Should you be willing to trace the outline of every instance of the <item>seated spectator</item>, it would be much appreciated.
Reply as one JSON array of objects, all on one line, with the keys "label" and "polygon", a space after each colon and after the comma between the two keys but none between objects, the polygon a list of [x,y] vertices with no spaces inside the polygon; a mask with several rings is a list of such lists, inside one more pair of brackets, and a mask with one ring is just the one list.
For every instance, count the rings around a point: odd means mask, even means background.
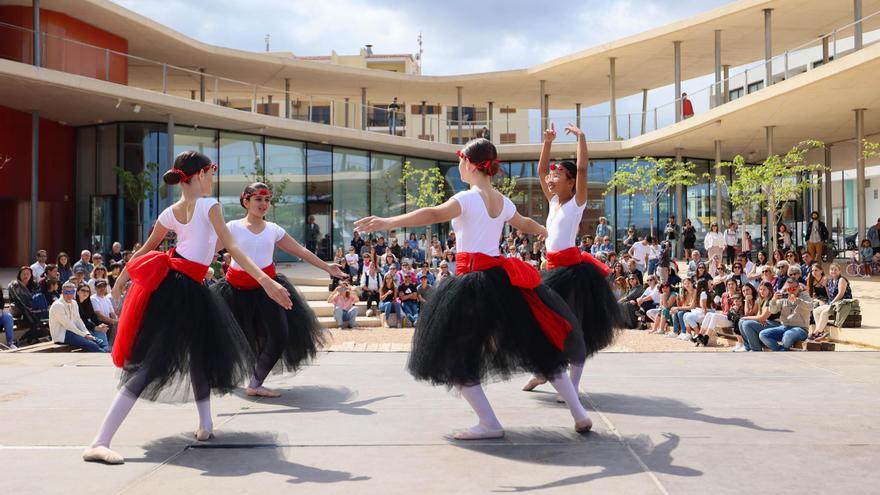
[{"label": "seated spectator", "polygon": [[391,273],[384,275],[383,283],[380,287],[379,295],[380,295],[379,311],[383,313],[382,322],[384,327],[389,328],[389,318],[392,312],[396,314],[398,328],[402,327],[403,314],[398,297],[398,291],[397,286]]},{"label": "seated spectator", "polygon": [[345,256],[346,261],[348,266],[348,274],[350,275],[350,279],[354,284],[359,284],[359,272],[361,264],[361,259],[354,246],[350,246],[348,252]]},{"label": "seated spectator", "polygon": [[[113,262],[110,266],[110,271],[108,275],[108,282],[111,289],[115,286],[115,282],[119,277],[123,268],[122,262]],[[216,281],[216,276],[215,272],[212,267],[211,272],[211,280]]]},{"label": "seated spectator", "polygon": [[699,336],[700,332],[700,325],[708,315],[715,311],[716,307],[712,282],[704,279],[696,280],[696,290],[698,303],[694,308],[682,316],[681,324],[684,328],[685,332],[691,336],[691,340],[698,345],[703,343]]},{"label": "seated spectator", "polygon": [[759,337],[760,332],[765,329],[775,327],[780,324],[776,321],[771,319],[772,315],[769,304],[773,296],[774,292],[772,283],[766,282],[759,283],[757,298],[752,300],[746,291],[744,291],[744,314],[739,321],[738,326],[744,342],[744,345],[749,351],[758,352],[762,351],[762,343]]},{"label": "seated spectator", "polygon": [[25,317],[33,323],[38,323],[40,319],[47,319],[47,314],[43,313],[40,307],[34,308],[34,298],[38,293],[43,302],[42,294],[31,289],[32,285],[32,272],[29,266],[21,266],[18,271],[17,277],[6,287],[10,298],[14,305],[14,310],[23,312]]},{"label": "seated spectator", "polygon": [[60,288],[61,283],[60,280],[60,272],[55,264],[47,264],[42,279],[39,283],[39,290],[44,293],[48,292],[47,285],[51,282],[56,282],[54,292],[56,297],[51,298],[53,302],[58,296],[59,298],[61,293]]},{"label": "seated spectator", "polygon": [[748,276],[745,274],[744,266],[741,262],[737,261],[732,265],[732,273],[727,276],[727,280],[734,280],[738,286],[747,285],[749,282]]},{"label": "seated spectator", "polygon": [[799,283],[794,279],[787,279],[783,287],[783,291],[776,293],[770,303],[770,312],[780,313],[779,321],[780,325],[762,330],[759,334],[760,341],[772,351],[787,351],[796,343],[807,339],[812,305],[806,294],[802,294]]},{"label": "seated spectator", "polygon": [[73,273],[69,255],[64,252],[60,252],[57,257],[56,261],[56,265],[59,270],[59,280],[62,284],[70,279]]},{"label": "seated spectator", "polygon": [[434,289],[429,282],[429,280],[426,274],[420,274],[420,283],[417,289],[420,311],[425,303],[431,298]]},{"label": "seated spectator", "polygon": [[122,253],[122,259],[121,263],[123,267],[124,268],[126,264],[130,261],[133,255],[133,252],[128,250],[124,250]]},{"label": "seated spectator", "polygon": [[589,235],[585,235],[581,240],[579,248],[582,252],[586,252],[590,253],[593,243],[593,238]]},{"label": "seated spectator", "polygon": [[73,268],[73,272],[72,277],[68,280],[76,284],[78,287],[80,283],[87,283],[87,275],[84,267],[81,266]]},{"label": "seated spectator", "polygon": [[764,265],[766,266],[761,267],[761,278],[759,281],[759,285],[763,283],[769,283],[775,292],[776,279],[775,272],[773,267],[769,265]]},{"label": "seated spectator", "polygon": [[222,260],[221,267],[223,274],[224,278],[225,278],[232,261],[231,253],[225,252],[222,256],[223,262]]},{"label": "seated spectator", "polygon": [[[697,270],[698,266],[702,263],[702,258],[699,250],[695,249],[691,251],[691,258],[688,264],[687,278],[691,278],[695,277]],[[705,264],[703,263],[703,264],[705,268]]]},{"label": "seated spectator", "polygon": [[439,263],[439,272],[436,279],[436,285],[438,285],[445,280],[454,276],[450,271],[448,263],[444,260]]},{"label": "seated spectator", "polygon": [[445,252],[445,257],[444,261],[447,263],[449,271],[452,275],[456,275],[456,269],[455,254],[453,250],[449,249]]},{"label": "seated spectator", "polygon": [[398,288],[398,294],[402,310],[406,318],[411,322],[414,327],[417,322],[419,317],[419,296],[417,291],[418,287],[413,281],[412,277],[404,276],[403,282]]},{"label": "seated spectator", "polygon": [[793,278],[798,281],[798,283],[802,285],[806,285],[806,280],[803,276],[803,274],[801,271],[800,265],[794,264],[789,267],[787,274],[788,278]]},{"label": "seated spectator", "polygon": [[395,269],[400,267],[395,256],[391,253],[387,252],[385,256],[381,258],[383,260],[382,267],[382,273],[387,274],[393,266]]},{"label": "seated spectator", "polygon": [[813,300],[814,306],[821,306],[829,303],[829,299],[827,289],[827,284],[828,280],[824,272],[824,269],[821,263],[815,261],[810,268],[806,283],[808,296]]},{"label": "seated spectator", "polygon": [[7,311],[5,309],[6,302],[3,296],[3,291],[0,289],[0,326],[2,326],[6,337],[6,349],[13,350],[17,349],[14,340],[14,320],[12,315]]},{"label": "seated spectator", "polygon": [[743,273],[748,279],[748,275],[754,271],[755,265],[749,258],[748,253],[742,252],[736,255],[736,261],[742,265],[743,269]]},{"label": "seated spectator", "polygon": [[600,251],[605,252],[612,252],[614,251],[614,247],[611,241],[610,237],[606,236],[604,237],[603,238],[602,244],[600,247]]},{"label": "seated spectator", "polygon": [[424,276],[427,277],[428,283],[431,287],[435,285],[435,278],[434,274],[430,270],[430,265],[426,262],[422,262],[420,270],[418,275],[420,277]]},{"label": "seated spectator", "polygon": [[676,305],[678,301],[678,296],[669,283],[659,285],[660,294],[661,294],[659,306],[646,312],[648,318],[653,321],[652,329],[649,333],[665,334],[668,323],[671,319],[670,309]]},{"label": "seated spectator", "polygon": [[618,262],[611,265],[611,271],[607,277],[609,282],[613,285],[615,284],[618,278],[622,278],[625,280],[626,275],[627,275],[623,265]]},{"label": "seated spectator", "polygon": [[399,271],[401,282],[408,283],[414,285],[418,285],[418,278],[417,273],[412,266],[410,259],[404,258],[401,263],[401,270]]},{"label": "seated spectator", "polygon": [[95,337],[99,341],[109,346],[108,332],[110,329],[107,324],[103,323],[99,318],[94,309],[91,299],[92,294],[88,284],[82,283],[77,288],[76,300],[78,307],[80,316],[85,326]]},{"label": "seated spectator", "polygon": [[811,273],[810,270],[813,264],[821,260],[814,260],[812,256],[809,252],[804,252],[801,256],[802,262],[800,266],[801,267],[801,271],[805,278]]},{"label": "seated spectator", "polygon": [[113,336],[119,318],[115,312],[113,300],[109,293],[109,286],[107,281],[99,279],[95,283],[95,293],[90,296],[91,303],[99,320],[110,328],[109,333]]},{"label": "seated spectator", "polygon": [[590,253],[595,257],[597,257],[602,250],[602,246],[604,238],[603,236],[597,236],[594,243],[590,247]]},{"label": "seated spectator", "polygon": [[[712,332],[717,332],[718,329],[723,328],[732,327],[733,323],[729,314],[733,305],[733,301],[734,297],[740,297],[739,285],[735,279],[728,278],[724,283],[725,291],[721,297],[720,306],[718,310],[707,314],[700,325],[700,330],[694,341],[700,343],[705,346],[708,346],[709,338]],[[743,343],[739,337],[734,352],[741,352],[745,350]]]},{"label": "seated spectator", "polygon": [[104,266],[106,270],[106,267],[103,261],[103,257],[104,256],[99,253],[94,253],[92,257],[92,263],[96,266]]},{"label": "seated spectator", "polygon": [[639,283],[637,276],[633,274],[629,274],[626,279],[627,287],[627,291],[618,301],[620,305],[620,309],[626,323],[625,328],[637,328],[638,324],[639,307],[636,302],[640,296],[644,293],[645,287]]},{"label": "seated spectator", "polygon": [[122,247],[121,243],[117,242],[113,242],[111,248],[111,252],[107,256],[110,263],[116,262],[118,263],[122,261],[123,256],[122,251]]},{"label": "seated spectator", "polygon": [[682,278],[678,274],[677,264],[673,262],[670,265],[670,273],[668,277],[667,283],[677,286],[682,283]]},{"label": "seated spectator", "polygon": [[826,329],[828,324],[831,310],[839,303],[846,300],[852,300],[852,288],[847,278],[842,276],[840,266],[836,263],[832,263],[829,267],[829,276],[826,283],[826,292],[828,299],[828,303],[819,306],[812,310],[812,312],[816,325],[812,337],[817,340],[828,336]]},{"label": "seated spectator", "polygon": [[645,313],[649,310],[656,308],[660,303],[660,292],[656,277],[653,275],[649,275],[645,278],[647,286],[642,294],[635,302],[641,310],[641,311]]},{"label": "seated spectator", "polygon": [[379,289],[382,283],[382,277],[375,263],[370,263],[366,268],[363,280],[362,291],[362,297],[366,302],[366,315],[370,317],[375,315],[375,311],[371,308],[374,302],[378,308],[380,300],[379,297]]},{"label": "seated spectator", "polygon": [[336,289],[329,295],[328,302],[334,305],[334,317],[339,328],[344,328],[347,322],[349,328],[356,328],[356,320],[358,313],[358,308],[355,306],[359,299],[351,290],[347,281],[342,280]]},{"label": "seated spectator", "polygon": [[682,281],[681,292],[677,304],[669,310],[670,319],[672,323],[673,327],[672,331],[666,333],[666,337],[673,338],[678,338],[681,340],[690,341],[691,337],[686,328],[683,319],[685,315],[698,306],[699,302],[699,295],[696,287],[691,279],[685,279]]},{"label": "seated spectator", "polygon": [[106,281],[108,276],[107,268],[102,265],[96,264],[93,270],[88,279],[88,283],[93,294],[96,292],[95,282],[98,280],[102,280]]},{"label": "seated spectator", "polygon": [[612,286],[612,290],[616,299],[620,300],[624,296],[628,289],[628,285],[626,281],[626,275],[622,275],[615,278]]},{"label": "seated spectator", "polygon": [[50,279],[46,279],[41,282],[41,292],[46,302],[46,304],[50,306],[56,300],[60,297],[60,287],[61,285],[58,280]]},{"label": "seated spectator", "polygon": [[62,286],[62,298],[54,302],[49,311],[49,327],[54,342],[68,345],[79,348],[87,352],[109,352],[110,348],[98,340],[88,331],[80,317],[78,305],[73,300],[76,293],[76,288],[72,283],[68,282]]},{"label": "seated spectator", "polygon": [[643,285],[643,271],[639,270],[635,259],[630,259],[627,263],[627,268],[628,268],[627,272],[631,275],[635,275],[638,281],[639,285]]},{"label": "seated spectator", "polygon": [[36,256],[37,260],[30,266],[32,273],[34,282],[39,283],[42,279],[44,275],[47,264],[48,255],[46,250],[41,249],[37,251]]},{"label": "seated spectator", "polygon": [[[712,282],[712,276],[708,272],[706,264],[702,262],[699,262],[696,267],[693,278],[697,281],[704,280],[707,282]],[[693,253],[698,253],[698,251],[694,250]]]},{"label": "seated spectator", "polygon": [[[208,267],[205,275],[204,282],[205,286],[210,287],[217,283],[216,282],[214,268]],[[108,284],[112,287],[113,284],[108,279]],[[111,280],[115,280],[112,274],[110,274]],[[97,289],[97,284],[96,287]]]},{"label": "seated spectator", "polygon": [[432,241],[430,253],[433,267],[439,267],[440,264],[444,257],[442,247],[439,240],[435,236]]}]

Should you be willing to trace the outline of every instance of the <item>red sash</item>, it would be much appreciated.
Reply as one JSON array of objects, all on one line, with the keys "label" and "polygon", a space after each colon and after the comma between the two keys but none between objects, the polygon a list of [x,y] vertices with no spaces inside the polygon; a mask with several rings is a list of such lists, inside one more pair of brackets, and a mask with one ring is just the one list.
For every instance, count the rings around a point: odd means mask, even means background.
[{"label": "red sash", "polygon": [[[252,289],[256,289],[261,287],[259,283],[244,270],[233,268],[230,266],[226,274],[226,281],[235,288],[241,290]],[[261,270],[274,280],[276,276],[275,265],[271,264]]]},{"label": "red sash", "polygon": [[607,277],[610,273],[610,268],[587,252],[582,252],[578,247],[571,247],[564,250],[555,252],[547,252],[547,269],[553,269],[575,265],[582,263],[588,263],[594,265],[602,273],[603,277]]},{"label": "red sash", "polygon": [[519,288],[524,297],[529,308],[541,327],[543,332],[548,339],[556,348],[563,350],[565,339],[572,329],[571,324],[564,318],[552,310],[542,301],[534,290],[541,282],[540,273],[532,266],[521,260],[513,258],[492,257],[481,253],[456,253],[456,273],[463,274],[475,271],[482,271],[497,267],[503,268],[507,273],[512,285]]},{"label": "red sash", "polygon": [[142,319],[151,295],[172,269],[181,273],[200,283],[203,281],[209,267],[180,257],[173,257],[174,249],[166,253],[153,251],[132,260],[126,266],[126,270],[132,280],[132,284],[125,298],[124,307],[117,328],[117,333],[112,352],[113,363],[118,367],[122,368],[128,359],[136,337],[141,325]]}]

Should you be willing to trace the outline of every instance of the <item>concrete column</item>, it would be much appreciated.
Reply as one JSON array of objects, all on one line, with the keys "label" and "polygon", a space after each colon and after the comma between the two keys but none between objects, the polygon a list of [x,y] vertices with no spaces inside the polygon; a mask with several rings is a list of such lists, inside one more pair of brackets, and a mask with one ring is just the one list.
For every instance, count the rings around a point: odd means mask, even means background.
[{"label": "concrete column", "polygon": [[765,87],[772,85],[772,9],[763,9],[764,15],[764,30],[765,52],[765,69],[766,73],[765,82]]},{"label": "concrete column", "polygon": [[643,88],[642,91],[642,102],[641,125],[641,134],[646,134],[647,114],[648,90]]},{"label": "concrete column", "polygon": [[860,50],[863,45],[863,29],[862,16],[862,0],[854,0],[854,9],[853,7],[855,25],[854,26],[854,50]]},{"label": "concrete column", "polygon": [[[771,217],[769,209],[768,208],[766,238],[768,247],[774,245],[776,232],[777,219],[775,215]],[[774,130],[775,126],[766,126],[766,139],[767,157],[775,154],[774,139]]]},{"label": "concrete column", "polygon": [[[677,185],[675,191],[675,201],[676,205],[675,212],[677,223],[683,226],[685,218],[684,195],[683,187],[681,185]],[[683,148],[675,148],[675,162],[683,162]]]},{"label": "concrete column", "polygon": [[730,94],[730,77],[729,73],[730,65],[722,65],[723,73],[723,79],[722,98],[722,102],[725,103],[729,102]]},{"label": "concrete column", "polygon": [[349,104],[350,98],[346,97],[345,99],[344,97],[344,126],[345,128],[349,128],[350,124],[350,109]]},{"label": "concrete column", "polygon": [[38,248],[38,232],[37,228],[39,193],[39,141],[40,135],[39,131],[40,117],[38,112],[34,111],[31,115],[32,127],[31,173],[30,236],[30,259],[35,259]]},{"label": "concrete column", "polygon": [[546,129],[547,129],[548,125],[546,116],[545,101],[544,94],[545,96],[545,80],[539,80],[539,102],[540,114],[541,132]]},{"label": "concrete column", "polygon": [[775,126],[766,126],[766,132],[765,136],[766,140],[767,154],[768,157],[775,154],[774,141],[774,132]]},{"label": "concrete column", "polygon": [[496,139],[494,133],[494,124],[493,126],[494,118],[494,102],[489,100],[487,111],[487,127],[489,130],[490,137],[493,139]]},{"label": "concrete column", "polygon": [[421,128],[420,139],[425,139],[424,137],[426,134],[425,130],[426,128],[426,101],[422,100],[420,108],[421,122]]},{"label": "concrete column", "polygon": [[366,130],[367,124],[367,88],[362,86],[361,91],[361,130]]},{"label": "concrete column", "polygon": [[865,109],[855,109],[856,125],[856,139],[857,149],[856,172],[856,197],[858,236],[859,242],[866,237],[867,228],[866,217],[866,206],[867,206],[865,189],[866,185],[866,179],[864,149],[864,138],[865,134],[864,117]]},{"label": "concrete column", "polygon": [[[458,135],[457,139],[460,144],[464,143],[462,139],[462,87],[457,85],[457,125]],[[542,86],[543,89],[543,83]]]},{"label": "concrete column", "polygon": [[674,86],[675,108],[675,122],[680,122],[682,119],[682,106],[681,95],[682,91],[681,78],[681,41],[674,41]]},{"label": "concrete column", "polygon": [[616,58],[609,58],[609,79],[610,101],[609,132],[609,141],[616,141],[618,136],[617,127],[616,91]]},{"label": "concrete column", "polygon": [[722,86],[721,82],[722,78],[721,47],[721,30],[714,30],[715,40],[715,88],[714,86],[715,93],[714,106],[719,106],[723,103],[722,94]]},{"label": "concrete column", "polygon": [[200,75],[199,78],[199,91],[200,101],[203,102],[205,101],[206,90],[205,83],[205,68],[199,68]]},{"label": "concrete column", "polygon": [[[285,105],[284,118],[289,120],[290,116],[290,81],[289,77],[284,79],[285,85],[284,103]],[[348,127],[348,98],[346,98],[346,108],[345,106],[346,114],[346,127]]]},{"label": "concrete column", "polygon": [[[721,215],[722,209],[722,199],[721,188],[716,181],[715,190],[715,206],[716,220],[719,225],[719,230],[724,230],[721,228],[722,224],[722,219]],[[722,174],[721,167],[722,156],[721,153],[721,140],[714,140],[715,150],[715,174],[716,178]]]},{"label": "concrete column", "polygon": [[581,106],[580,102],[575,104],[576,116],[576,125],[580,130],[581,126]]},{"label": "concrete column", "polygon": [[33,66],[42,67],[42,42],[40,16],[40,0],[32,0],[33,28],[34,33],[33,40]]},{"label": "concrete column", "polygon": [[543,99],[543,103],[545,111],[545,113],[543,119],[546,123],[545,128],[549,127],[551,120],[550,122],[549,115],[549,99],[550,95],[545,93]]},{"label": "concrete column", "polygon": [[833,213],[832,190],[832,184],[831,169],[832,165],[831,156],[831,145],[829,144],[824,149],[824,164],[826,168],[824,172],[823,185],[823,198],[824,222],[829,229],[833,229]]}]

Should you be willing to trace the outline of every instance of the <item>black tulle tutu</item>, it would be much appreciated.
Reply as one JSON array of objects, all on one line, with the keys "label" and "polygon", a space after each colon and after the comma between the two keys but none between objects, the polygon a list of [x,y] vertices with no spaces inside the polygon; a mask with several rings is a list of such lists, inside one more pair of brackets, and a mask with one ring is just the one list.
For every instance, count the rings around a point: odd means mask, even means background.
[{"label": "black tulle tutu", "polygon": [[[497,267],[488,270],[472,272],[447,279],[438,285],[429,301],[424,305],[414,333],[412,350],[407,367],[416,379],[449,386],[474,384],[489,379],[507,379],[512,373],[525,372],[553,376],[565,368],[569,362],[568,356],[552,344],[545,335],[518,288],[514,287],[503,268]],[[574,316],[562,299],[547,287],[540,285],[534,290],[548,307],[562,316],[576,328],[578,324]]]},{"label": "black tulle tutu", "polygon": [[580,324],[585,347],[585,355],[589,356],[610,345],[614,340],[616,329],[624,328],[624,320],[617,301],[607,280],[596,267],[589,263],[582,263],[541,272],[543,283],[562,297],[571,309]]},{"label": "black tulle tutu", "polygon": [[[290,310],[285,310],[269,297],[262,288],[250,289],[237,289],[224,280],[212,286],[211,290],[217,294],[226,302],[243,331],[254,354],[259,357],[265,348],[271,332],[278,338],[283,349],[282,355],[274,371],[295,370],[315,357],[318,350],[324,343],[324,330],[313,311],[303,296],[289,281],[283,274],[277,274],[275,280],[288,290],[293,305]],[[278,312],[277,316],[270,316],[273,312]]]},{"label": "black tulle tutu", "polygon": [[172,269],[151,295],[129,356],[123,369],[120,385],[134,391],[140,391],[140,397],[149,400],[176,401],[193,400],[192,383],[198,379],[200,387],[215,393],[229,393],[250,377],[254,366],[254,356],[241,329],[226,304],[204,285]]}]

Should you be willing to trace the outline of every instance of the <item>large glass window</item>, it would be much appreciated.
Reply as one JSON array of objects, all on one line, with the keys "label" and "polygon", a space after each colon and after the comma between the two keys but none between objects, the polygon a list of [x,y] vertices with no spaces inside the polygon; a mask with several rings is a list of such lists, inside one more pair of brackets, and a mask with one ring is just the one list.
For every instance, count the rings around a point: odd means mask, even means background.
[{"label": "large glass window", "polygon": [[[437,162],[432,160],[422,159],[408,157],[406,160],[414,170],[428,170],[437,167]],[[403,244],[405,240],[409,238],[409,233],[416,233],[417,236],[426,232],[424,227],[403,229],[403,232],[399,233],[398,241]],[[412,180],[408,180],[404,185],[407,192],[412,196],[417,197],[418,195],[419,184]],[[406,212],[416,211],[418,208],[416,204],[407,200],[405,207]]]},{"label": "large glass window", "polygon": [[[276,205],[272,210],[269,218],[283,228],[300,243],[304,243],[304,236],[306,219],[305,210],[305,195],[306,189],[305,166],[305,151],[303,143],[273,138],[265,138],[265,178],[273,187],[276,199]],[[276,261],[292,261],[294,257],[276,249]]]},{"label": "large glass window", "polygon": [[[148,196],[141,205],[141,209],[138,215],[138,203],[126,203],[124,207],[126,214],[117,220],[124,223],[122,240],[124,246],[131,246],[136,242],[142,241],[147,238],[149,232],[156,220],[159,209],[157,201],[161,190],[165,189],[161,176],[167,168],[167,153],[160,154],[160,142],[166,140],[166,126],[158,124],[131,123],[121,125],[122,141],[122,167],[129,172],[137,174],[155,167],[153,172],[146,175],[154,187],[154,193]],[[118,200],[122,205],[124,201],[121,195]]]},{"label": "large glass window", "polygon": [[[595,236],[600,217],[605,217],[611,227],[612,237],[612,242],[617,242],[615,237],[617,220],[616,211],[616,192],[612,191],[602,196],[615,171],[615,160],[590,160],[588,172],[588,195],[587,204],[582,219],[579,235],[589,234]],[[625,236],[625,229],[623,235]]]},{"label": "large glass window", "polygon": [[371,214],[384,217],[398,215],[404,213],[405,199],[402,186],[400,182],[401,177],[403,160],[401,156],[373,153],[371,157]]},{"label": "large glass window", "polygon": [[369,215],[369,152],[335,147],[333,151],[333,243],[335,247],[342,247],[346,253],[353,236],[354,221]]},{"label": "large glass window", "polygon": [[[657,213],[652,214],[652,206],[650,201],[643,195],[620,195],[618,198],[618,221],[615,227],[615,231],[619,239],[624,239],[628,228],[634,227],[638,237],[643,237],[649,235],[653,226],[655,235],[657,232]],[[618,167],[628,166],[632,161],[625,160],[618,160]],[[638,162],[637,167],[654,166],[648,162]]]},{"label": "large glass window", "polygon": [[306,208],[307,220],[317,225],[317,231],[307,232],[306,243],[321,259],[330,260],[333,256],[331,231],[332,211],[332,174],[333,160],[330,146],[309,143],[307,147],[307,198]]},{"label": "large glass window", "polygon": [[219,194],[218,198],[226,220],[241,218],[245,215],[240,203],[240,196],[246,185],[256,181],[262,180],[263,172],[262,155],[263,157],[262,137],[243,134],[227,133],[220,133],[219,148]]},{"label": "large glass window", "polygon": [[516,178],[516,186],[513,193],[510,198],[517,207],[518,212],[539,222],[543,223],[546,218],[547,201],[543,194],[540,184],[537,172],[537,162],[511,162],[509,165],[509,177]]},{"label": "large glass window", "polygon": [[[713,198],[710,193],[710,180],[703,175],[709,172],[709,162],[705,160],[690,160],[697,165],[694,171],[698,177],[698,183],[687,188],[685,200],[685,219],[690,219],[696,231],[697,243],[698,248],[702,246],[702,242],[711,223],[714,219],[712,216],[712,207],[711,202]],[[684,226],[684,218],[678,221]]]}]

